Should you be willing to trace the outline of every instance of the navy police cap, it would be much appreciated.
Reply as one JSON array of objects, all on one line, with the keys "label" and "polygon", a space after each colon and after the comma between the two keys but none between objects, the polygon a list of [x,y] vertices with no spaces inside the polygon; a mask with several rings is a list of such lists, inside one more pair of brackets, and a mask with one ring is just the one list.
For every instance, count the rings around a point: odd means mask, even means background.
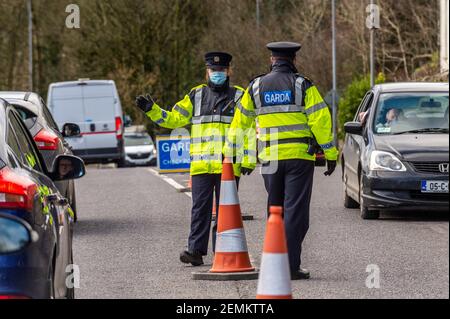
[{"label": "navy police cap", "polygon": [[206,67],[229,67],[232,60],[232,55],[229,54],[225,52],[209,52],[205,54]]},{"label": "navy police cap", "polygon": [[267,48],[271,51],[272,51],[272,56],[277,57],[295,57],[296,53],[302,48],[301,44],[293,42],[274,42],[267,44]]}]

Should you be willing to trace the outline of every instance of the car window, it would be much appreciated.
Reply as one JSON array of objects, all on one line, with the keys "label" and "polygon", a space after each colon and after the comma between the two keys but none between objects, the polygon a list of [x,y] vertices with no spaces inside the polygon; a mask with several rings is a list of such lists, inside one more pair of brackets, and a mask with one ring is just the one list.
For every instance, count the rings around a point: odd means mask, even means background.
[{"label": "car window", "polygon": [[15,107],[15,108],[20,117],[25,124],[28,129],[31,129],[35,124],[37,120],[37,115],[30,111],[26,109],[16,106]]},{"label": "car window", "polygon": [[9,121],[11,125],[11,129],[10,133],[14,133],[17,139],[18,144],[20,151],[21,156],[19,157],[24,165],[38,171],[43,172],[42,166],[39,159],[38,155],[35,149],[34,150],[33,142],[29,139],[28,135],[25,130],[27,130],[23,126],[15,116],[13,112],[9,112]]},{"label": "car window", "polygon": [[7,140],[7,142],[12,152],[15,156],[13,156],[9,154],[8,153],[9,159],[12,165],[17,166],[14,165],[16,161],[22,158],[22,153],[19,147],[16,137],[10,124],[8,127]]},{"label": "car window", "polygon": [[362,118],[360,115],[368,110],[372,102],[374,96],[372,91],[369,91],[364,97],[360,105],[356,114],[355,113],[355,117],[354,121],[361,122],[361,118]]},{"label": "car window", "polygon": [[42,105],[42,107],[43,115],[45,119],[49,126],[50,126],[55,130],[59,132],[58,126],[57,125],[54,120],[52,115],[51,114],[49,110],[43,101],[41,101]]},{"label": "car window", "polygon": [[153,142],[150,136],[145,134],[139,135],[135,134],[137,135],[125,135],[124,138],[125,146],[138,146],[153,145]]},{"label": "car window", "polygon": [[374,118],[374,133],[386,135],[409,133],[419,133],[448,132],[449,126],[449,97],[448,93],[387,93],[381,95],[378,102],[376,114]]},{"label": "car window", "polygon": [[15,153],[11,152],[8,152],[8,157],[10,164],[10,165],[12,168],[16,168],[20,167],[19,161],[20,162]]}]

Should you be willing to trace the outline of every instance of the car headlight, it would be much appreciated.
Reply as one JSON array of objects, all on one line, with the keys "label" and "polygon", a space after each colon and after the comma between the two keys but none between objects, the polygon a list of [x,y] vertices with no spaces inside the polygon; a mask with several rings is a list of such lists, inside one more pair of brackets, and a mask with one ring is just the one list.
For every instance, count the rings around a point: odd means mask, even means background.
[{"label": "car headlight", "polygon": [[403,163],[395,156],[391,153],[380,151],[373,151],[371,154],[369,169],[372,171],[386,171],[403,172],[407,170]]}]

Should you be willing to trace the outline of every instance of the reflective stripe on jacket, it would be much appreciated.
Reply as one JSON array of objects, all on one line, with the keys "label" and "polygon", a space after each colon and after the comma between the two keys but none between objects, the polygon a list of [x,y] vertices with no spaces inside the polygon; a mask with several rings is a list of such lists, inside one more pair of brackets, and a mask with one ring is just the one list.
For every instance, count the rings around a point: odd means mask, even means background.
[{"label": "reflective stripe on jacket", "polygon": [[[151,111],[147,112],[147,116],[151,118],[155,123],[165,128],[174,129],[192,124],[191,131],[191,143],[190,147],[191,163],[191,175],[210,174],[222,174],[222,151],[225,140],[225,135],[233,119],[236,104],[239,102],[245,90],[237,86],[231,87],[223,91],[216,91],[205,85],[200,85],[195,88],[173,107],[172,111],[168,111],[164,110],[155,104]],[[236,176],[240,176],[240,165],[234,164],[234,171]]]},{"label": "reflective stripe on jacket", "polygon": [[296,159],[315,160],[315,155],[311,156],[307,153],[308,144],[304,141],[314,137],[324,151],[327,160],[337,160],[338,152],[334,144],[332,129],[332,118],[328,107],[315,86],[307,79],[295,73],[295,68],[286,61],[278,61],[273,67],[272,72],[264,76],[256,78],[250,85],[237,107],[236,113],[227,138],[227,142],[223,152],[228,155],[239,151],[240,144],[235,141],[243,138],[238,136],[245,130],[253,125],[256,119],[259,129],[259,140],[267,146],[259,150],[259,156],[262,161],[270,161]]}]

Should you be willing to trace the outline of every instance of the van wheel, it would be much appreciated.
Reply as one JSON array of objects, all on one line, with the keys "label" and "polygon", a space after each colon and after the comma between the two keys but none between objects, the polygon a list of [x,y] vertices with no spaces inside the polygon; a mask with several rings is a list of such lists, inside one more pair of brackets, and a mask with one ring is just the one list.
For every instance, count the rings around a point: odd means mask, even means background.
[{"label": "van wheel", "polygon": [[126,167],[126,165],[125,158],[120,158],[122,159],[119,159],[116,163],[118,167],[118,168],[122,168]]},{"label": "van wheel", "polygon": [[379,219],[380,215],[380,211],[376,210],[369,210],[369,208],[365,205],[363,195],[362,197],[363,191],[363,176],[361,172],[360,177],[360,189],[359,194],[360,206],[361,218],[365,220],[375,220]]}]

